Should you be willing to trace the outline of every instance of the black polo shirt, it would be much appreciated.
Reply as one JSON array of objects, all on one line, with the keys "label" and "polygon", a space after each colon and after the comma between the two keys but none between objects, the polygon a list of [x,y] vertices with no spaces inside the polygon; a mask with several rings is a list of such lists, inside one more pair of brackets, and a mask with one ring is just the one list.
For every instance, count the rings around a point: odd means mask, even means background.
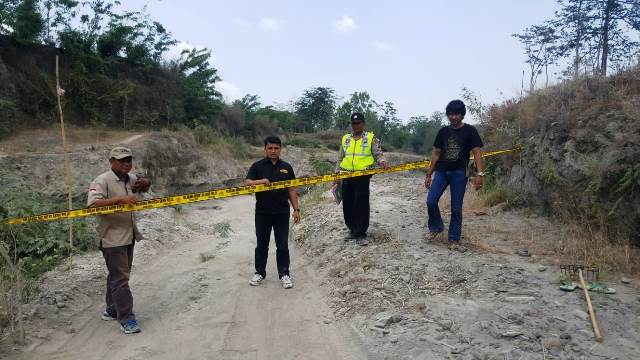
[{"label": "black polo shirt", "polygon": [[[291,179],[295,179],[294,171],[290,164],[279,159],[275,164],[267,157],[252,164],[245,179],[254,180],[258,180],[266,178],[271,182],[282,181]],[[289,202],[288,189],[277,189],[273,190],[256,193],[256,213],[267,214],[273,214],[290,213]]]}]

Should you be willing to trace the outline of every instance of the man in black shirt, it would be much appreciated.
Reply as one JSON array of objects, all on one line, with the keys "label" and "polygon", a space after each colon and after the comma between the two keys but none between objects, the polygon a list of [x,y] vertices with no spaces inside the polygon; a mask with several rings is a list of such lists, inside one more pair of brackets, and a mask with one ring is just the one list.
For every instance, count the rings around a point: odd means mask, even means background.
[{"label": "man in black shirt", "polygon": [[[249,284],[254,286],[259,285],[265,278],[269,244],[271,235],[271,229],[273,228],[276,246],[276,259],[279,278],[285,290],[294,286],[289,273],[289,266],[290,262],[288,246],[289,211],[289,200],[293,208],[293,217],[294,223],[298,223],[300,219],[300,213],[297,195],[295,188],[287,188],[256,193],[255,223],[257,242],[255,250],[255,273]],[[271,136],[264,139],[265,153],[265,158],[252,164],[244,182],[247,185],[268,184],[272,182],[295,179],[294,169],[290,165],[279,158],[282,146],[281,141],[278,137]]]},{"label": "man in black shirt", "polygon": [[484,174],[481,154],[482,140],[474,126],[461,123],[467,110],[462,100],[453,100],[446,106],[446,112],[450,125],[440,129],[434,142],[430,168],[425,179],[425,187],[429,189],[427,199],[429,240],[435,240],[444,230],[444,226],[438,205],[439,200],[446,188],[450,185],[451,205],[451,218],[449,226],[448,239],[450,249],[465,252],[466,248],[459,246],[462,224],[462,207],[467,181],[466,170],[469,160],[469,153],[473,153],[476,166],[478,172],[474,182],[475,190],[481,189]]}]

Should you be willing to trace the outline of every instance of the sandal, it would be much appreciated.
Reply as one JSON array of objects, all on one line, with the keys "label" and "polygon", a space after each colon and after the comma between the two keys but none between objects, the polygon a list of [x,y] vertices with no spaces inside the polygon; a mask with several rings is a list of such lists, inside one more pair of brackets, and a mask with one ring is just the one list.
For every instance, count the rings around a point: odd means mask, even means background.
[{"label": "sandal", "polygon": [[579,285],[575,282],[570,282],[566,283],[563,283],[560,287],[561,290],[570,292],[575,290],[575,289],[579,287]]},{"label": "sandal", "polygon": [[607,287],[601,284],[597,283],[593,282],[595,283],[590,283],[588,286],[588,290],[591,291],[598,293],[607,294],[615,294],[616,290],[612,288]]}]

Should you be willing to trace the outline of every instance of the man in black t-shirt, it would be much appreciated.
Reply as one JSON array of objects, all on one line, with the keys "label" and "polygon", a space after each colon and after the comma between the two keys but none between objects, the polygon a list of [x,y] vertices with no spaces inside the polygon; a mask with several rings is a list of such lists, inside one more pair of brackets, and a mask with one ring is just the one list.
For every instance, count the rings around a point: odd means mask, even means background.
[{"label": "man in black t-shirt", "polygon": [[[289,214],[289,201],[293,209],[293,217],[294,223],[298,223],[300,219],[300,213],[297,195],[295,188],[285,188],[256,193],[255,223],[257,242],[255,250],[255,273],[249,284],[255,286],[260,284],[265,279],[269,245],[271,234],[271,229],[273,228],[276,246],[276,258],[278,273],[282,285],[286,290],[294,286],[289,271],[290,260],[288,246]],[[244,182],[247,185],[268,184],[272,182],[295,179],[294,169],[290,165],[279,158],[282,146],[280,138],[271,136],[264,139],[265,153],[265,158],[252,164]]]},{"label": "man in black t-shirt", "polygon": [[461,123],[467,110],[462,100],[453,100],[446,106],[446,112],[450,125],[440,129],[434,142],[430,168],[425,179],[425,187],[429,189],[427,197],[429,240],[435,240],[445,229],[438,205],[440,198],[447,187],[450,187],[451,201],[451,218],[449,226],[448,239],[450,249],[465,252],[466,248],[459,246],[462,224],[462,206],[467,182],[466,169],[468,165],[470,153],[473,153],[476,166],[478,172],[474,182],[475,190],[481,189],[484,174],[481,153],[482,141],[475,127]]}]

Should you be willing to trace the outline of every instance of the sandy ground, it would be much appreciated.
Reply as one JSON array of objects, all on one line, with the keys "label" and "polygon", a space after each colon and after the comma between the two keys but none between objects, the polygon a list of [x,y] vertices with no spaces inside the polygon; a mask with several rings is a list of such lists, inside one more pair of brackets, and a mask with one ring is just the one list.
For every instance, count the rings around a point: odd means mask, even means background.
[{"label": "sandy ground", "polygon": [[[441,242],[424,241],[426,216],[421,173],[379,175],[372,179],[370,245],[364,248],[342,240],[345,233],[340,206],[333,204],[328,194],[308,193],[304,202],[302,223],[292,228],[290,247],[295,288],[284,291],[276,277],[274,244],[271,248],[267,281],[258,288],[247,285],[253,271],[254,228],[253,219],[254,197],[248,196],[142,212],[140,226],[147,239],[137,245],[131,284],[135,300],[135,311],[144,332],[129,336],[122,334],[114,322],[101,321],[106,273],[101,255],[96,252],[76,256],[71,272],[64,267],[47,273],[40,280],[40,295],[23,309],[27,345],[0,347],[1,359],[472,359],[639,359],[640,348],[640,295],[637,278],[625,285],[614,275],[607,284],[619,291],[614,295],[591,295],[605,339],[601,345],[594,341],[583,295],[578,291],[569,294],[558,290],[559,270],[555,264],[563,262],[547,248],[547,253],[537,252],[534,242],[559,243],[567,236],[561,225],[526,213],[487,208],[470,189],[465,200],[463,242],[470,246],[467,253],[452,252]],[[301,159],[294,166],[301,175],[309,172],[302,150],[293,149],[290,156]],[[519,257],[513,252],[524,246],[533,251],[530,257]],[[449,215],[446,195],[441,202],[446,223]]]},{"label": "sandy ground", "polygon": [[[563,260],[532,252],[530,257],[515,256],[515,251],[538,240],[560,242],[565,234],[562,226],[540,217],[520,212],[506,212],[497,207],[488,209],[469,186],[465,200],[463,235],[462,242],[469,247],[466,253],[447,250],[445,233],[441,241],[429,242],[424,240],[426,217],[424,175],[419,173],[378,175],[372,179],[370,245],[363,248],[343,239],[346,233],[340,209],[326,193],[303,207],[303,222],[295,231],[294,239],[314,263],[336,318],[351,323],[359,332],[374,359],[640,359],[640,299],[637,279],[625,285],[616,276],[610,276],[606,284],[618,290],[616,295],[590,294],[605,340],[602,344],[595,342],[582,291],[566,292],[559,290],[560,268],[551,264]],[[440,201],[446,225],[449,218],[448,195]]]},{"label": "sandy ground", "polygon": [[[254,228],[253,217],[253,197],[245,196],[222,201],[200,203],[181,210],[174,221],[171,208],[147,213],[141,225],[149,238],[137,248],[131,285],[135,300],[135,310],[143,331],[135,335],[123,335],[115,322],[105,322],[100,319],[103,303],[102,287],[104,282],[102,260],[98,253],[87,254],[77,259],[76,269],[69,274],[63,270],[49,273],[43,281],[45,292],[53,301],[35,306],[31,311],[33,317],[27,324],[28,333],[34,334],[27,348],[9,355],[8,359],[301,359],[367,359],[352,329],[347,324],[330,321],[330,312],[310,270],[305,265],[305,258],[292,246],[292,271],[295,281],[294,289],[286,290],[280,286],[275,267],[275,245],[271,247],[267,279],[259,288],[247,285],[253,269]],[[229,224],[231,230],[225,238],[216,224]]]}]

